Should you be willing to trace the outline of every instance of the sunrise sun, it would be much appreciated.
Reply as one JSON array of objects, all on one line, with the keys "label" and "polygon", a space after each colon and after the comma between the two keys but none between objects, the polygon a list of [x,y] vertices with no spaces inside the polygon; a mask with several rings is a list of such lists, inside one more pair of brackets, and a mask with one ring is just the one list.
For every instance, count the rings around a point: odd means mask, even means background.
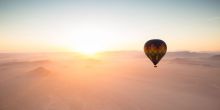
[{"label": "sunrise sun", "polygon": [[[110,34],[108,30],[105,30],[98,25],[94,23],[90,22],[87,23],[79,25],[73,33],[70,33],[64,36],[69,36],[64,42],[67,48],[71,49],[71,50],[79,53],[82,54],[90,56],[106,50],[108,42],[106,40],[106,36],[112,36],[112,34]],[[66,33],[68,33],[67,31]]]},{"label": "sunrise sun", "polygon": [[79,44],[74,47],[74,50],[79,53],[82,54],[91,56],[92,55],[98,54],[97,53],[102,51],[101,47],[95,44],[90,44],[86,43],[88,44]]}]

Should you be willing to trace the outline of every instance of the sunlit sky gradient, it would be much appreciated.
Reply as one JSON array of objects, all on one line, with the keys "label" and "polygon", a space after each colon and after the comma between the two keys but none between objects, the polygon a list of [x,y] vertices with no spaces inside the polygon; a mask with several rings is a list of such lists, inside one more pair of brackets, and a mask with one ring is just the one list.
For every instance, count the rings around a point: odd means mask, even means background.
[{"label": "sunlit sky gradient", "polygon": [[194,51],[220,51],[220,0],[150,0],[152,1],[144,0],[140,1],[136,0],[131,1],[127,0],[122,1],[116,0],[104,0],[94,1],[90,0],[86,1],[79,0],[75,1],[62,0],[58,1],[52,0],[48,1],[44,0],[38,0],[34,1],[28,0],[15,1],[7,0],[0,0],[0,52],[28,52],[75,51],[87,50],[90,49],[95,51],[124,50],[143,50],[143,46],[146,41],[153,38],[159,38],[164,40],[168,46],[168,51],[181,51],[185,50]]}]

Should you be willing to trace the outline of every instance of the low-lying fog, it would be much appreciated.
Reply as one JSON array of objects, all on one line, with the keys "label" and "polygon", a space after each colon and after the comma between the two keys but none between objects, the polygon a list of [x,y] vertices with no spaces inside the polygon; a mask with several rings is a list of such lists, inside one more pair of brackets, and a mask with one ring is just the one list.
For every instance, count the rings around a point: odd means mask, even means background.
[{"label": "low-lying fog", "polygon": [[4,53],[0,54],[0,110],[220,110],[220,54],[216,53],[202,53],[180,52],[170,52],[162,59],[157,68],[154,68],[150,60],[146,58],[142,52],[107,52],[91,57],[84,56],[74,53],[49,53],[27,54],[20,54]]}]

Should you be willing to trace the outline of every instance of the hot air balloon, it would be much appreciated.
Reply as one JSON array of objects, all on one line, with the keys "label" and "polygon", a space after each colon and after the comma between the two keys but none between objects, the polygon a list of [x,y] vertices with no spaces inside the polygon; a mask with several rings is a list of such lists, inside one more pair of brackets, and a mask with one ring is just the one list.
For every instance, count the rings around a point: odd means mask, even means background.
[{"label": "hot air balloon", "polygon": [[167,49],[166,43],[162,40],[158,39],[154,39],[147,41],[144,46],[144,51],[146,56],[151,60],[154,65],[154,67],[157,67],[157,65],[162,58],[166,53]]}]

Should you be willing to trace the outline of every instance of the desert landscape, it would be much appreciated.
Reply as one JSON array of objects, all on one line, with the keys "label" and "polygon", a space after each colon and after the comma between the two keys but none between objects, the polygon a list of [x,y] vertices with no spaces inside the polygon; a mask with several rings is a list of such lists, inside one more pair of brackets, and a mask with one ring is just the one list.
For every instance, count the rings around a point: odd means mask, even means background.
[{"label": "desert landscape", "polygon": [[155,69],[149,59],[147,59],[143,52],[137,51],[122,51],[118,52],[106,52],[100,53],[95,56],[86,56],[76,53],[0,53],[0,110],[220,110],[220,53],[209,53],[189,52],[185,51],[181,52],[168,52],[159,64]]}]

